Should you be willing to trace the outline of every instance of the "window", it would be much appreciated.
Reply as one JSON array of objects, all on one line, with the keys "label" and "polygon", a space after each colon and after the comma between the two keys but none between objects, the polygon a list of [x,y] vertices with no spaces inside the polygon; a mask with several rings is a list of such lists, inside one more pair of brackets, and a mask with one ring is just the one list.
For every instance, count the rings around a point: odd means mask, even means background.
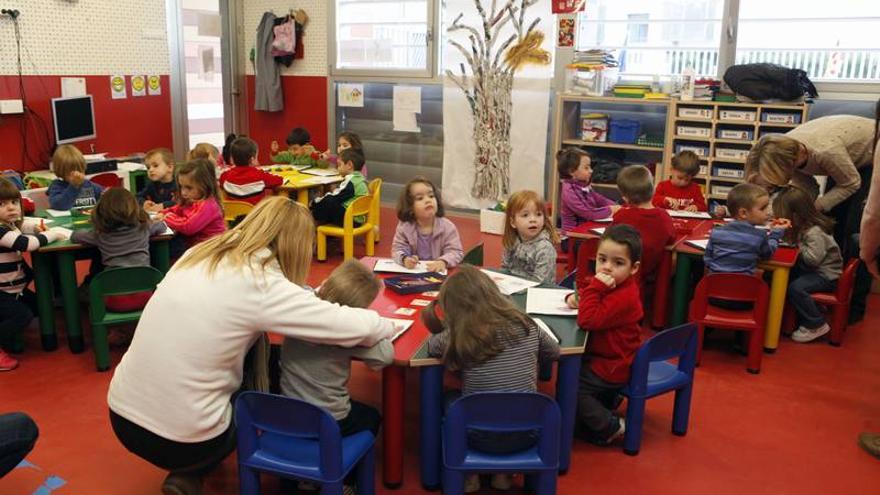
[{"label": "window", "polygon": [[736,56],[736,63],[770,62],[804,70],[813,81],[832,82],[880,82],[880,36],[876,35],[880,27],[880,8],[875,1],[857,0],[837,0],[830,2],[823,0],[740,0]]},{"label": "window", "polygon": [[338,73],[379,75],[390,74],[417,76],[430,76],[432,72],[432,46],[433,0],[336,0],[335,20],[336,34],[334,72]]},{"label": "window", "polygon": [[724,0],[632,0],[624,2],[613,0],[587,0],[585,10],[579,17],[578,49],[584,50],[596,47],[613,50],[620,64],[620,74],[649,78],[655,74],[666,75],[678,74],[690,64],[698,74],[714,76],[717,72],[721,25]]}]

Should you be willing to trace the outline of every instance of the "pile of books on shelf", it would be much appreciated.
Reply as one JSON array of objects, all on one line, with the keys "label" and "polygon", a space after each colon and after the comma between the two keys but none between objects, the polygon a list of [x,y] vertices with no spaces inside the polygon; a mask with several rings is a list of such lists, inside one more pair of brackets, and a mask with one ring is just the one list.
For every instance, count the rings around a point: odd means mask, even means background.
[{"label": "pile of books on shelf", "polygon": [[651,92],[651,86],[646,84],[618,83],[613,88],[613,94],[615,97],[630,98],[645,98],[646,95]]},{"label": "pile of books on shelf", "polygon": [[602,66],[608,68],[614,68],[618,67],[618,62],[612,52],[604,49],[590,49],[592,50],[581,51],[577,51],[574,53],[573,64],[579,64],[597,66]]},{"label": "pile of books on shelf", "polygon": [[694,100],[698,100],[709,101],[713,100],[714,96],[720,89],[721,84],[720,81],[710,78],[704,78],[700,79],[697,79],[694,84]]}]

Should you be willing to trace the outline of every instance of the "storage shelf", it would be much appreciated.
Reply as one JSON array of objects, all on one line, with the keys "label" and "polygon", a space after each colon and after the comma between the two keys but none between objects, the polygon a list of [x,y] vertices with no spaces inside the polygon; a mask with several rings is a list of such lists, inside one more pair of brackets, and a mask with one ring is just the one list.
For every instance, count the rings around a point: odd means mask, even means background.
[{"label": "storage shelf", "polygon": [[608,96],[591,96],[563,93],[559,93],[560,98],[566,101],[582,101],[602,103],[623,104],[630,103],[636,105],[653,105],[668,106],[670,99],[655,99],[633,98],[628,98]]},{"label": "storage shelf", "polygon": [[711,142],[713,138],[709,137],[686,136],[679,135],[675,135],[674,134],[673,139],[678,140],[689,140],[694,141]]},{"label": "storage shelf", "polygon": [[719,176],[711,175],[713,176],[710,176],[712,181],[728,182],[739,183],[743,183],[745,179],[738,178],[734,178]]},{"label": "storage shelf", "polygon": [[713,194],[711,193],[706,196],[710,199],[714,199],[725,200],[727,199],[727,194]]},{"label": "storage shelf", "polygon": [[688,117],[674,116],[673,118],[677,121],[695,122],[706,123],[714,123],[716,119],[710,118]]},{"label": "storage shelf", "polygon": [[640,145],[606,142],[593,142],[574,139],[563,140],[563,144],[570,145],[583,146],[601,148],[615,149],[634,150],[664,153],[664,147],[655,147]]},{"label": "storage shelf", "polygon": [[714,142],[718,143],[731,144],[739,144],[752,145],[757,141],[751,140],[742,140],[732,139],[718,138],[714,138]]},{"label": "storage shelf", "polygon": [[758,122],[755,120],[737,120],[733,119],[723,120],[717,119],[719,120],[715,120],[715,123],[723,125],[732,125],[749,126],[753,126]]},{"label": "storage shelf", "polygon": [[723,162],[728,163],[745,164],[746,160],[745,159],[725,158],[712,157],[711,162]]},{"label": "storage shelf", "polygon": [[759,122],[759,125],[763,127],[770,127],[789,128],[793,128],[797,127],[802,124],[773,123],[769,122]]}]

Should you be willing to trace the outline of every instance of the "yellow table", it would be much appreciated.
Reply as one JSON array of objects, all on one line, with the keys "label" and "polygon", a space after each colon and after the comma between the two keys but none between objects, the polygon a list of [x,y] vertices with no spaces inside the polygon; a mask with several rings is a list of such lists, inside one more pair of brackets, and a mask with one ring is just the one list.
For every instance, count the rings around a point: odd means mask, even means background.
[{"label": "yellow table", "polygon": [[309,189],[329,184],[335,184],[343,181],[343,177],[338,175],[326,176],[319,176],[301,172],[292,166],[286,165],[275,165],[273,166],[261,166],[263,170],[283,178],[285,182],[277,189],[284,191],[291,196],[296,193],[296,201],[305,206],[309,205]]}]

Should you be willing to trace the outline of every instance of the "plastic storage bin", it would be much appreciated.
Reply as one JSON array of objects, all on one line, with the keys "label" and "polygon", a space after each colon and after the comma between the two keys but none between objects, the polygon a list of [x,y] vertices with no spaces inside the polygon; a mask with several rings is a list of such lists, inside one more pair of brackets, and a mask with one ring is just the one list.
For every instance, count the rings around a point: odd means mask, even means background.
[{"label": "plastic storage bin", "polygon": [[609,126],[609,141],[614,143],[631,144],[635,144],[640,134],[640,122],[635,120],[625,119],[611,119]]}]

